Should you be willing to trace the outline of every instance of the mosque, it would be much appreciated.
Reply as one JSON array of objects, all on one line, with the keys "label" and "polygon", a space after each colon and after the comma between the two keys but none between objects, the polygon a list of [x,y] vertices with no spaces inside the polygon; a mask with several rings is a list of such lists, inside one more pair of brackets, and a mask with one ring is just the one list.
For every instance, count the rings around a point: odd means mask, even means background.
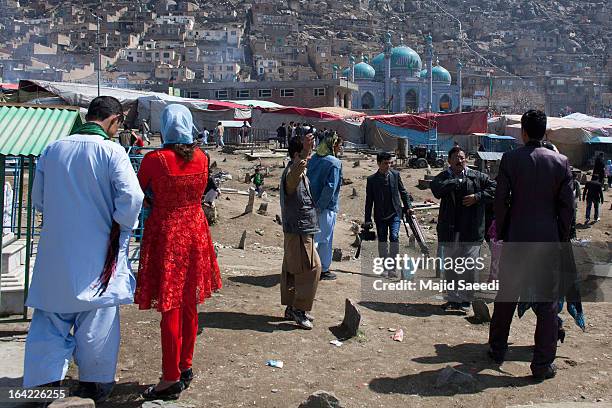
[{"label": "mosque", "polygon": [[370,61],[364,55],[361,62],[355,64],[355,57],[350,56],[350,66],[342,71],[342,76],[357,84],[360,89],[352,92],[352,109],[383,109],[393,113],[404,112],[459,112],[460,102],[461,74],[462,65],[458,61],[457,68],[457,82],[453,86],[451,76],[448,70],[433,61],[433,48],[431,35],[426,37],[426,44],[427,60],[424,67],[420,56],[411,48],[402,44],[394,47],[391,41],[391,34],[387,32],[384,51],[377,55]]}]

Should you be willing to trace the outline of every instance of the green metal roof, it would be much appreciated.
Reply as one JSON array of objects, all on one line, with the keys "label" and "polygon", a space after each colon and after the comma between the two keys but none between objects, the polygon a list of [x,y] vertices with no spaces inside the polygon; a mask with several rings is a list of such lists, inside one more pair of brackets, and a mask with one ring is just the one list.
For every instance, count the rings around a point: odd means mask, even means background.
[{"label": "green metal roof", "polygon": [[0,105],[0,155],[9,156],[39,156],[43,149],[50,143],[58,139],[69,135],[74,126],[82,124],[78,109],[67,107],[41,106],[13,105]]}]

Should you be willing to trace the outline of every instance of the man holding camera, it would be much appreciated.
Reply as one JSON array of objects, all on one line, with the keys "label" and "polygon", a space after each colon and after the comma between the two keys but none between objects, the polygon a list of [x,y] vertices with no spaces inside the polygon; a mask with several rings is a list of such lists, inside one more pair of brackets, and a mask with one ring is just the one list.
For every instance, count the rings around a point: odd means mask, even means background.
[{"label": "man holding camera", "polygon": [[[395,258],[399,252],[399,233],[403,216],[411,211],[411,204],[409,195],[402,182],[399,172],[391,169],[392,157],[388,152],[382,152],[377,155],[378,171],[367,178],[366,190],[365,219],[364,225],[366,229],[372,228],[372,210],[374,206],[374,221],[376,225],[376,231],[378,238],[378,247],[379,257],[384,258],[390,257]],[[396,277],[396,270],[387,271],[388,277]]]},{"label": "man holding camera", "polygon": [[[438,253],[443,260],[450,258],[456,260],[460,258],[476,260],[480,253],[480,247],[485,237],[485,205],[492,202],[494,198],[496,185],[486,174],[468,168],[465,151],[459,146],[454,146],[448,153],[449,168],[438,174],[430,184],[433,195],[441,200],[437,228],[439,249]],[[457,290],[459,280],[471,283],[475,282],[475,268],[471,267],[461,271],[450,268],[445,271],[445,279],[449,282],[454,282],[455,288],[447,292],[447,302],[443,306],[443,310],[456,310],[468,313],[473,297],[473,292],[463,293]]]}]

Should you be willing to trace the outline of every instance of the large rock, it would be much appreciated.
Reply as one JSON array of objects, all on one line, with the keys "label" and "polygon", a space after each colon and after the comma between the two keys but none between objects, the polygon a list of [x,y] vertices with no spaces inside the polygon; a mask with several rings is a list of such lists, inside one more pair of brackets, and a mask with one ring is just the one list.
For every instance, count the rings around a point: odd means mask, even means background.
[{"label": "large rock", "polygon": [[341,248],[334,248],[333,251],[332,255],[332,259],[334,262],[338,262],[342,261],[342,257],[343,253]]},{"label": "large rock", "polygon": [[76,397],[67,397],[69,398],[64,398],[53,401],[48,407],[51,408],[95,408],[95,404],[93,400],[88,398],[87,399]]},{"label": "large rock", "polygon": [[471,375],[458,370],[450,366],[446,366],[440,373],[436,381],[436,387],[443,387],[451,385],[465,386],[469,386],[473,385],[477,380]]},{"label": "large rock", "polygon": [[254,202],[255,198],[255,192],[254,188],[250,188],[249,191],[249,200],[247,205],[245,208],[244,214],[248,214],[253,213]]},{"label": "large rock", "polygon": [[333,394],[325,391],[319,390],[309,396],[307,400],[301,403],[298,408],[343,408],[343,407],[337,397]]},{"label": "large rock", "polygon": [[354,302],[350,299],[346,298],[345,303],[345,313],[343,321],[341,327],[346,333],[347,338],[353,337],[357,335],[360,323],[361,318],[361,314],[358,308]]},{"label": "large rock", "polygon": [[261,203],[259,208],[257,211],[258,214],[263,215],[267,215],[267,213],[268,203],[264,202],[265,203]]},{"label": "large rock", "polygon": [[242,249],[244,250],[246,246],[247,232],[248,231],[244,230],[241,237],[238,247],[238,249]]}]

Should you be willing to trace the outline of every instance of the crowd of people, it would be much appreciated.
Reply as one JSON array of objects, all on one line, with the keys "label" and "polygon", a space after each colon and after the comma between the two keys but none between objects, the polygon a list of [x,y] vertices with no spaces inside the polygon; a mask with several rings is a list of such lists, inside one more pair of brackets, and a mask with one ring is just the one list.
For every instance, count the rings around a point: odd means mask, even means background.
[{"label": "crowd of people", "polygon": [[[162,377],[142,394],[145,399],[176,399],[193,379],[192,361],[198,328],[196,307],[223,286],[208,224],[202,210],[202,198],[210,189],[209,158],[194,141],[192,115],[186,107],[174,103],[165,108],[161,116],[162,148],[146,153],[136,174],[124,149],[110,141],[124,121],[122,105],[113,97],[101,96],[91,102],[85,124],[75,130],[73,136],[51,143],[39,157],[32,197],[35,208],[45,216],[27,305],[35,310],[26,342],[24,369],[24,387],[57,386],[63,380],[73,357],[79,369],[79,383],[74,395],[105,401],[113,389],[120,341],[119,306],[134,301],[141,310],[154,309],[161,313]],[[476,258],[487,235],[487,208],[493,208],[498,241],[504,243],[499,262],[500,291],[495,303],[489,337],[489,355],[497,364],[504,361],[512,318],[520,298],[515,289],[523,274],[516,275],[516,265],[534,275],[542,272],[526,264],[542,254],[516,254],[509,242],[569,242],[575,211],[575,187],[567,158],[546,147],[543,142],[547,118],[541,111],[528,111],[521,119],[524,146],[504,154],[496,182],[483,173],[468,168],[465,150],[456,144],[448,153],[448,166],[431,183],[432,194],[441,201],[438,222],[438,257]],[[331,269],[333,241],[342,181],[342,163],[338,156],[343,140],[336,132],[292,123],[278,127],[278,143],[287,147],[290,160],[280,178],[280,200],[284,241],[280,295],[286,318],[307,330],[314,328],[312,310],[319,282],[337,279]],[[363,228],[376,228],[379,257],[395,257],[399,252],[399,233],[401,221],[413,213],[412,200],[388,152],[377,154],[378,170],[367,178]],[[554,377],[557,341],[562,332],[557,315],[558,300],[530,303],[537,316],[534,356],[531,367],[534,378],[541,380]],[[142,205],[147,209],[137,280],[128,265],[130,233],[138,223]],[[471,292],[448,290],[444,310],[466,311],[477,301]],[[601,180],[598,173],[582,193],[589,203],[601,202]],[[474,269],[459,273],[451,268],[444,271],[447,280],[477,280]],[[223,127],[220,122],[213,132],[216,144],[223,145]],[[256,189],[263,187],[263,177],[258,170],[252,178]],[[384,275],[392,279],[405,272],[390,268]]]}]

